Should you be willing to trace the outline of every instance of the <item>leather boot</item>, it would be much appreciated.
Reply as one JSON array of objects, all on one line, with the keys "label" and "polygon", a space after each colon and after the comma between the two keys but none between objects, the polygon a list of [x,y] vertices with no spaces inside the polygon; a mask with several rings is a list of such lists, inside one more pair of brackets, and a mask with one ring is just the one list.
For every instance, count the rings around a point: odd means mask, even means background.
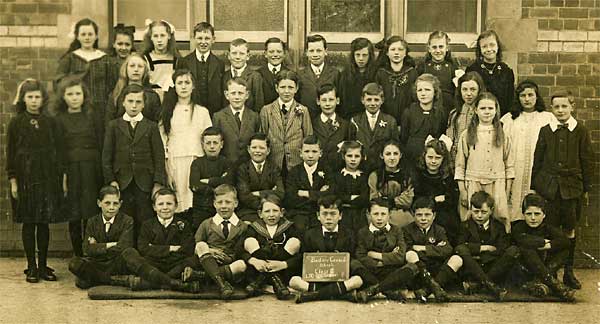
[{"label": "leather boot", "polygon": [[541,298],[543,298],[549,295],[550,293],[550,289],[549,287],[538,280],[532,280],[534,281],[526,282],[522,287],[523,289],[527,291],[530,295]]},{"label": "leather boot", "polygon": [[575,276],[573,271],[573,267],[569,266],[565,266],[564,270],[563,279],[563,283],[566,285],[570,288],[579,290],[582,287],[580,282],[579,281]]},{"label": "leather boot", "polygon": [[26,270],[25,271],[26,277],[26,281],[30,283],[38,283],[39,281],[39,276],[38,269],[37,267],[33,267]]},{"label": "leather boot", "polygon": [[110,277],[111,285],[115,286],[132,287],[132,282],[134,282],[135,278],[135,276],[131,275],[114,275]]},{"label": "leather boot", "polygon": [[130,289],[133,291],[151,290],[151,289],[155,288],[153,284],[149,281],[145,280],[140,277],[134,276],[132,276],[130,283]]},{"label": "leather boot", "polygon": [[189,282],[185,283],[179,280],[175,279],[173,279],[170,284],[170,288],[176,291],[186,292],[191,293],[196,293],[200,292],[200,285],[198,281]]},{"label": "leather boot", "polygon": [[437,302],[446,302],[448,299],[447,293],[445,291],[441,286],[431,275],[428,271],[424,271],[423,273],[423,277],[428,287],[435,297]]},{"label": "leather boot", "polygon": [[296,296],[295,303],[298,304],[306,302],[315,301],[320,299],[320,294],[316,291],[309,291],[307,292],[302,292],[298,295]]},{"label": "leather boot", "polygon": [[259,273],[254,280],[249,283],[245,288],[246,291],[250,297],[259,295],[262,287],[266,278],[264,274]]},{"label": "leather boot", "polygon": [[574,292],[568,288],[562,283],[557,279],[548,274],[543,280],[546,285],[562,300],[571,302],[575,300]]},{"label": "leather boot", "polygon": [[201,270],[194,270],[193,268],[189,267],[185,267],[182,273],[181,274],[181,282],[202,281],[209,276],[206,274],[207,273]]},{"label": "leather boot", "polygon": [[379,284],[377,284],[366,288],[362,290],[357,293],[357,298],[359,303],[366,303],[370,300],[369,299],[378,294],[381,290]]},{"label": "leather boot", "polygon": [[291,294],[288,288],[277,274],[272,274],[270,277],[277,299],[282,300],[288,300],[291,295]]},{"label": "leather boot", "polygon": [[218,275],[213,278],[218,287],[220,291],[221,297],[223,299],[228,299],[233,295],[234,291],[234,289],[231,284],[227,281],[222,277],[222,276]]},{"label": "leather boot", "polygon": [[503,288],[498,286],[493,282],[488,280],[489,281],[483,281],[482,284],[487,290],[487,291],[493,295],[497,302],[498,301],[502,301],[506,295],[507,294],[507,290]]}]

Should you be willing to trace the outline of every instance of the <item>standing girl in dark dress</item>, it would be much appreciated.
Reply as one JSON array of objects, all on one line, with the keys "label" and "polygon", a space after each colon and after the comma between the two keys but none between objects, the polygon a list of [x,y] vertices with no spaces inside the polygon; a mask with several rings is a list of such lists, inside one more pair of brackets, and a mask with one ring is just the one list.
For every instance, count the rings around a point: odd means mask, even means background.
[{"label": "standing girl in dark dress", "polygon": [[119,65],[115,64],[113,59],[104,52],[98,49],[98,25],[93,21],[87,18],[81,20],[76,23],[74,31],[74,39],[66,53],[61,58],[60,57],[55,85],[68,75],[74,74],[80,76],[90,93],[89,98],[93,107],[95,107],[94,114],[95,118],[99,121],[103,120],[108,98],[110,93],[114,87],[117,79]]},{"label": "standing girl in dark dress", "polygon": [[411,104],[410,108],[404,111],[401,122],[400,129],[401,127],[400,140],[407,160],[414,167],[417,161],[422,154],[425,140],[428,136],[432,136],[436,138],[445,133],[448,118],[442,103],[440,84],[437,78],[430,74],[423,74],[418,77],[415,83],[414,89],[418,102]]},{"label": "standing girl in dark dress", "polygon": [[457,184],[454,180],[454,175],[450,165],[449,155],[449,149],[453,146],[449,137],[443,135],[441,139],[427,138],[424,151],[418,160],[417,169],[414,176],[414,192],[415,198],[424,196],[434,198],[436,205],[436,216],[434,222],[445,228],[446,232],[451,244],[455,246],[460,224],[460,218],[458,214],[458,188]]},{"label": "standing girl in dark dress", "polygon": [[125,60],[131,53],[136,51],[134,44],[134,40],[135,26],[126,26],[122,23],[118,23],[113,29],[114,37],[110,51],[110,56],[115,60],[119,67],[120,67]]},{"label": "standing girl in dark dress", "polygon": [[417,75],[413,58],[408,55],[409,51],[408,44],[404,39],[399,36],[392,36],[384,42],[384,47],[379,56],[377,65],[379,69],[374,80],[384,88],[384,102],[381,110],[386,113],[394,117],[400,126],[402,113],[413,103],[412,88]]},{"label": "standing girl in dark dress", "polygon": [[442,91],[442,100],[443,106],[448,114],[454,107],[454,102],[455,86],[453,79],[458,77],[465,72],[460,70],[458,64],[451,54],[449,49],[450,39],[447,33],[440,31],[434,31],[429,35],[427,49],[427,53],[423,61],[417,65],[417,71],[418,75],[428,73],[437,77],[440,83],[440,87]]},{"label": "standing girl in dark dress", "polygon": [[348,120],[356,114],[364,111],[364,107],[361,101],[362,90],[366,84],[374,81],[376,71],[374,47],[370,40],[366,38],[360,37],[353,40],[350,46],[349,66],[341,72],[340,79],[339,94],[341,102],[338,106],[337,111],[339,115]]},{"label": "standing girl in dark dress", "polygon": [[104,126],[96,122],[93,117],[93,111],[89,102],[89,94],[81,79],[76,76],[69,76],[60,81],[57,93],[57,104],[58,114],[56,118],[58,128],[64,151],[64,159],[67,178],[67,214],[69,221],[69,232],[73,249],[74,256],[83,257],[82,236],[88,219],[98,213],[96,199],[97,193],[102,185],[101,160],[101,139],[98,130]]},{"label": "standing girl in dark dress", "polygon": [[[9,121],[7,136],[7,154],[6,171],[10,181],[13,215],[14,222],[23,224],[22,229],[22,239],[27,261],[26,282],[38,282],[40,278],[49,281],[55,281],[56,277],[51,268],[47,267],[47,256],[49,241],[49,223],[62,222],[65,215],[61,212],[60,207],[63,194],[63,187],[64,179],[58,131],[54,119],[40,112],[45,108],[48,97],[46,90],[41,82],[33,79],[27,79],[19,85],[14,103],[18,114]],[[36,264],[36,241],[38,252],[38,259]]]},{"label": "standing girl in dark dress", "polygon": [[476,61],[467,68],[466,72],[474,71],[479,73],[483,80],[488,91],[495,95],[500,104],[501,117],[510,111],[513,103],[514,95],[514,84],[515,80],[513,71],[506,63],[502,62],[502,44],[497,34],[494,30],[489,30],[481,33],[477,39],[476,56]]}]

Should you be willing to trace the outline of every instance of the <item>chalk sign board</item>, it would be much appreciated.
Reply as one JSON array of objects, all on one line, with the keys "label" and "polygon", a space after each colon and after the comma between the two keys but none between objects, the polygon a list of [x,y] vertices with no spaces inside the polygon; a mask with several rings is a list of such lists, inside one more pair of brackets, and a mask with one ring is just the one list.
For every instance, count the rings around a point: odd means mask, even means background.
[{"label": "chalk sign board", "polygon": [[308,282],[330,282],[343,281],[349,279],[350,253],[304,253],[303,258],[303,262],[302,279]]}]

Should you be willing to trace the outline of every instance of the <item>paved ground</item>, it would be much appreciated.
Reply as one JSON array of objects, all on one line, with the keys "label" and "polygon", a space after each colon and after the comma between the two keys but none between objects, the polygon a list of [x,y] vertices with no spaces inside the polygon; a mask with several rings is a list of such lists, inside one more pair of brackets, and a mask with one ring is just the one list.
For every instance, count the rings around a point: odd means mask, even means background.
[{"label": "paved ground", "polygon": [[156,300],[100,301],[88,300],[86,292],[74,287],[74,278],[66,268],[66,259],[53,259],[50,263],[57,271],[59,282],[26,283],[22,272],[25,262],[23,258],[0,258],[0,323],[144,323],[148,324],[169,323],[317,323],[391,323],[395,324],[410,323],[458,323],[463,324],[500,323],[504,324],[529,323],[559,324],[574,323],[600,323],[600,270],[578,270],[577,273],[584,283],[584,288],[577,293],[578,302],[574,304],[546,303],[462,303],[419,305],[380,301],[365,305],[334,301],[318,302],[296,305],[292,301],[282,302],[269,295],[242,301]]}]

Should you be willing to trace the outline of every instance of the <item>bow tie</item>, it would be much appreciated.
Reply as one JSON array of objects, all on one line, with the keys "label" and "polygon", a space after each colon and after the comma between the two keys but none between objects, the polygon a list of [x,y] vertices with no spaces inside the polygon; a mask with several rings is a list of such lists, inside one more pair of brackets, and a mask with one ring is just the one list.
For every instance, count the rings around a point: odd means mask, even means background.
[{"label": "bow tie", "polygon": [[569,127],[568,123],[560,123],[557,125],[557,129],[568,129],[568,125]]},{"label": "bow tie", "polygon": [[377,236],[384,235],[389,232],[388,231],[386,228],[381,228],[383,229],[378,229],[373,232],[374,235]]},{"label": "bow tie", "polygon": [[325,239],[334,239],[336,238],[338,233],[336,232],[324,232],[324,235]]}]

